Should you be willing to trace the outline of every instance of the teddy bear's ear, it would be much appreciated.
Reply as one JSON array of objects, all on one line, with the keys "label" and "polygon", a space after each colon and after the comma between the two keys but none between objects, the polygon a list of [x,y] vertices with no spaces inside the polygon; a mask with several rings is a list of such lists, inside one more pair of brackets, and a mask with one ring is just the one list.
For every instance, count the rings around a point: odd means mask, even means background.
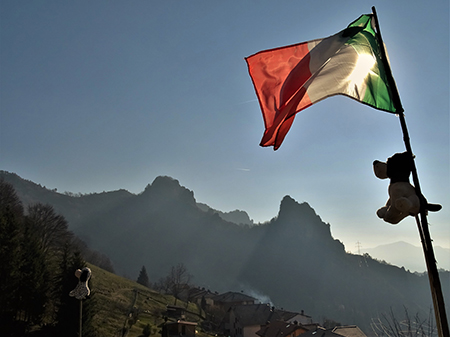
[{"label": "teddy bear's ear", "polygon": [[373,163],[373,168],[375,176],[379,178],[380,179],[386,179],[388,178],[387,171],[387,165],[386,163],[375,160]]}]

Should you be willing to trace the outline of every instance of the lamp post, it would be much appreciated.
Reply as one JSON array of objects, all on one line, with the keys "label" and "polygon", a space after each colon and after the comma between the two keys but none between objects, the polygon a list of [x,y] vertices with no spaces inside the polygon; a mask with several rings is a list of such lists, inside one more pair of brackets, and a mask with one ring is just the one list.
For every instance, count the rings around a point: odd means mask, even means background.
[{"label": "lamp post", "polygon": [[88,282],[92,273],[89,267],[84,267],[82,270],[78,269],[75,271],[75,275],[79,280],[76,288],[69,293],[69,296],[74,297],[80,301],[79,310],[79,337],[83,336],[82,335],[82,302],[86,297],[90,295],[90,290],[88,286]]}]

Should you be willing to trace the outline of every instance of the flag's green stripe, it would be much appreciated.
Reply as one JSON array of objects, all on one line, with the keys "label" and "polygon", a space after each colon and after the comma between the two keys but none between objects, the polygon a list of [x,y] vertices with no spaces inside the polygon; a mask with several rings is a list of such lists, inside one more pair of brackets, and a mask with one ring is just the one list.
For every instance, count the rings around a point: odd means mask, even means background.
[{"label": "flag's green stripe", "polygon": [[375,32],[371,26],[371,15],[364,15],[349,25],[349,27],[361,27],[363,29],[350,38],[346,43],[349,44],[353,47],[358,54],[371,54],[376,58],[376,62],[371,71],[367,77],[365,82],[366,86],[365,94],[362,101],[376,108],[391,112],[396,112],[388,85],[387,78],[382,61],[378,43],[375,36]]}]

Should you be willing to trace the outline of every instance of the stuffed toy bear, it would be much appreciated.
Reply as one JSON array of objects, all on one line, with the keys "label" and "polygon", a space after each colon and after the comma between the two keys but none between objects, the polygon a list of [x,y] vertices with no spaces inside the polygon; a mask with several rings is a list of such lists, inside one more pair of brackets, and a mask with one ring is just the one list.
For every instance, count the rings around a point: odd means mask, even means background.
[{"label": "stuffed toy bear", "polygon": [[86,267],[85,266],[82,270],[78,269],[75,271],[75,275],[79,280],[78,284],[77,284],[76,288],[69,293],[69,296],[74,297],[79,300],[83,300],[84,299],[88,296],[90,295],[90,290],[88,286],[88,282],[91,276],[91,272],[90,268]]},{"label": "stuffed toy bear", "polygon": [[385,206],[381,207],[377,212],[378,217],[391,224],[397,224],[402,220],[409,215],[416,216],[421,210],[421,203],[427,211],[439,211],[442,207],[437,204],[429,204],[423,196],[422,204],[419,196],[416,193],[415,188],[410,184],[409,179],[410,174],[413,167],[413,157],[407,152],[402,153],[395,153],[392,157],[388,158],[386,163],[375,160],[373,163],[374,174],[379,178],[384,179],[390,178],[390,183],[388,189],[389,198]]}]

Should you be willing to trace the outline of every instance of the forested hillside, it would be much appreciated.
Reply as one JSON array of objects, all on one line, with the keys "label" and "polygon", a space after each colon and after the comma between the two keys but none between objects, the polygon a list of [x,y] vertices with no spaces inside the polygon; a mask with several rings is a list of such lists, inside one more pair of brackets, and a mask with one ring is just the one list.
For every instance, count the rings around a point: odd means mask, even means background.
[{"label": "forested hillside", "polygon": [[[69,292],[75,288],[78,280],[74,277],[74,271],[87,265],[80,252],[79,242],[69,230],[66,220],[61,215],[56,213],[51,206],[38,203],[28,206],[26,212],[12,185],[0,180],[0,274],[2,278],[0,286],[0,330],[4,336],[22,336],[38,328],[38,335],[49,336],[71,335],[70,331],[77,332],[78,320],[78,303],[68,296]],[[86,304],[85,309],[86,314],[83,321],[85,332],[84,336],[96,336],[96,331],[92,323],[92,314],[88,313],[95,311],[95,300],[93,299]]]}]

